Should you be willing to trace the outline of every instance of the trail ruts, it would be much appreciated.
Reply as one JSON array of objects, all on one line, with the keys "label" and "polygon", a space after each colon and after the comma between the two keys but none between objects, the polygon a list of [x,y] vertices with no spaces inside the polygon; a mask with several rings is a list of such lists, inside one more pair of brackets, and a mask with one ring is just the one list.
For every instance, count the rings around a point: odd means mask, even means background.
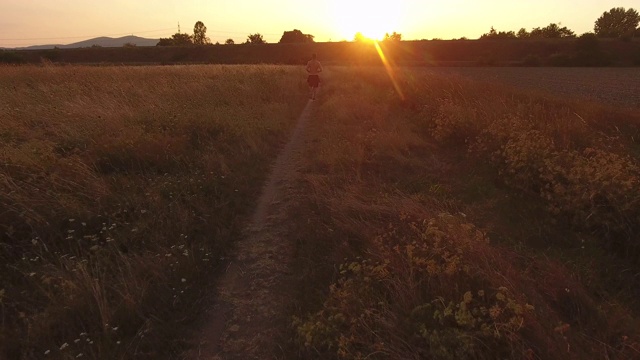
[{"label": "trail ruts", "polygon": [[271,175],[265,185],[250,223],[245,230],[245,236],[239,241],[232,260],[221,277],[218,286],[218,294],[215,305],[207,315],[210,320],[199,338],[198,344],[183,358],[188,359],[266,359],[281,358],[283,354],[278,344],[283,332],[287,327],[289,319],[286,315],[286,308],[290,301],[290,290],[287,286],[293,281],[289,266],[293,258],[294,246],[288,232],[289,210],[296,200],[296,183],[302,151],[305,145],[305,133],[313,104],[310,100],[299,118],[290,140],[278,157],[273,167]]}]

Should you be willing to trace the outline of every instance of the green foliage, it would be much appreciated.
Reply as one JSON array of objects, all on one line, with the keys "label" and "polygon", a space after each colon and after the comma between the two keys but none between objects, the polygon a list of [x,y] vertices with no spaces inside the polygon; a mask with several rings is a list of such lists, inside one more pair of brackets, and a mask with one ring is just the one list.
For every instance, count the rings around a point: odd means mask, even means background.
[{"label": "green foliage", "polygon": [[291,31],[285,31],[280,39],[279,43],[314,43],[314,36],[309,34],[303,34],[299,29],[295,29]]},{"label": "green foliage", "polygon": [[617,7],[605,12],[596,20],[594,28],[595,34],[600,37],[609,38],[622,37],[624,36],[633,37],[637,29],[640,22],[640,15],[637,10],[632,8],[626,9],[622,7]]}]

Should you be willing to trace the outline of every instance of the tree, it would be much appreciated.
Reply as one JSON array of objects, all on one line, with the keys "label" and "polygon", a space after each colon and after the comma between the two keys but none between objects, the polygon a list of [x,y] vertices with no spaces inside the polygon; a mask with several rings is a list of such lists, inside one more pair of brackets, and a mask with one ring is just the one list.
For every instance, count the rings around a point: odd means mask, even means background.
[{"label": "tree", "polygon": [[516,35],[514,31],[510,31],[506,32],[502,31],[499,32],[495,30],[493,26],[492,26],[489,32],[482,35],[481,35],[480,39],[515,39]]},{"label": "tree", "polygon": [[211,43],[210,39],[206,36],[206,33],[207,29],[203,22],[199,21],[197,21],[194,26],[193,43],[196,45],[204,45],[211,44]]},{"label": "tree", "polygon": [[266,41],[264,40],[262,35],[258,33],[254,33],[256,34],[252,34],[248,35],[247,41],[244,43],[249,44],[266,44]]},{"label": "tree", "polygon": [[575,33],[571,30],[566,27],[560,27],[560,24],[551,23],[547,26],[543,28],[537,27],[532,30],[529,36],[532,38],[547,38],[551,39],[566,38],[575,38]]},{"label": "tree", "polygon": [[282,43],[314,43],[314,36],[309,34],[303,34],[299,29],[295,29],[291,31],[284,31],[284,32],[279,42]]},{"label": "tree", "polygon": [[235,44],[234,40],[232,38],[228,38],[225,42],[226,45],[231,45]]},{"label": "tree", "polygon": [[157,46],[178,46],[193,45],[192,35],[180,33],[176,33],[170,38],[160,38]]},{"label": "tree", "polygon": [[357,32],[354,36],[354,42],[364,42],[370,39],[364,36],[361,32]]},{"label": "tree", "polygon": [[517,37],[522,39],[524,38],[528,38],[530,37],[530,33],[524,28],[522,28],[518,31],[517,36]]},{"label": "tree", "polygon": [[637,29],[640,22],[640,14],[633,7],[626,10],[622,7],[616,7],[607,12],[604,12],[602,16],[596,20],[594,28],[595,34],[600,37],[606,38],[625,37],[625,36],[632,37],[638,31]]},{"label": "tree", "polygon": [[384,38],[383,36],[383,41],[401,41],[401,39],[402,35],[398,33],[394,32],[390,35],[388,34],[390,33],[385,33]]}]

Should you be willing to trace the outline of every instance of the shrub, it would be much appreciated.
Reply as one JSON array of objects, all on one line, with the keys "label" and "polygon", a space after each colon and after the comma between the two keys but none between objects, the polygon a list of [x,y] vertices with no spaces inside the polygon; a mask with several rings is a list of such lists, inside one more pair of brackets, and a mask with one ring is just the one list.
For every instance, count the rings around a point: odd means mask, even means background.
[{"label": "shrub", "polygon": [[563,53],[558,53],[550,55],[547,59],[547,63],[552,66],[564,67],[573,65],[572,64],[572,60],[570,55]]},{"label": "shrub", "polygon": [[25,61],[23,57],[19,54],[15,52],[9,51],[0,50],[0,63],[9,64],[17,64],[24,63]]},{"label": "shrub", "polygon": [[542,65],[542,61],[539,56],[530,54],[523,59],[522,64],[523,66],[536,67],[540,66]]},{"label": "shrub", "polygon": [[339,279],[333,284],[321,310],[305,319],[296,319],[294,323],[297,329],[298,342],[303,348],[344,359],[381,358],[413,358],[426,357],[436,359],[492,358],[518,356],[519,333],[526,324],[525,314],[534,308],[514,296],[509,289],[496,284],[496,280],[485,277],[486,271],[477,260],[487,251],[488,239],[477,228],[458,217],[444,213],[429,220],[395,226],[374,240],[378,248],[375,258],[362,259],[341,264]]},{"label": "shrub", "polygon": [[573,226],[579,229],[599,232],[604,243],[614,244],[624,251],[632,249],[637,253],[638,245],[633,240],[632,235],[640,225],[640,196],[635,190],[640,184],[640,169],[633,159],[599,147],[595,144],[584,149],[561,149],[557,146],[549,133],[534,128],[534,124],[513,116],[500,121],[496,121],[483,130],[470,147],[471,152],[479,153],[490,158],[492,163],[496,165],[503,182],[513,188],[538,195],[547,201],[549,211],[555,215],[561,215],[568,219]]}]

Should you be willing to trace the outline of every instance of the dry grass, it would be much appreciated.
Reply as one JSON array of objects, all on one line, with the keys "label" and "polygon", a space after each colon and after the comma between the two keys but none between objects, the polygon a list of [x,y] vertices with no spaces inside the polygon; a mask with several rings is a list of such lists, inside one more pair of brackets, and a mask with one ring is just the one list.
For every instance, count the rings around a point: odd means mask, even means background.
[{"label": "dry grass", "polygon": [[207,300],[203,295],[219,261],[233,241],[259,192],[270,162],[287,136],[305,102],[304,79],[296,68],[269,66],[114,67],[3,67],[0,77],[0,258],[0,358],[9,358],[93,358],[168,358],[179,352]]},{"label": "dry grass", "polygon": [[[443,77],[419,70],[406,70],[397,79],[407,98],[401,102],[383,71],[363,68],[334,68],[315,115],[316,147],[309,151],[305,185],[308,196],[297,213],[304,215],[299,224],[298,263],[300,286],[292,336],[297,339],[297,355],[304,358],[337,358],[534,359],[637,358],[640,353],[638,326],[637,280],[632,274],[639,272],[633,237],[628,236],[640,223],[637,193],[631,185],[636,184],[638,114],[588,103],[566,102],[548,95],[521,92],[486,83],[469,82],[455,76]],[[583,194],[611,203],[607,207]]]}]

